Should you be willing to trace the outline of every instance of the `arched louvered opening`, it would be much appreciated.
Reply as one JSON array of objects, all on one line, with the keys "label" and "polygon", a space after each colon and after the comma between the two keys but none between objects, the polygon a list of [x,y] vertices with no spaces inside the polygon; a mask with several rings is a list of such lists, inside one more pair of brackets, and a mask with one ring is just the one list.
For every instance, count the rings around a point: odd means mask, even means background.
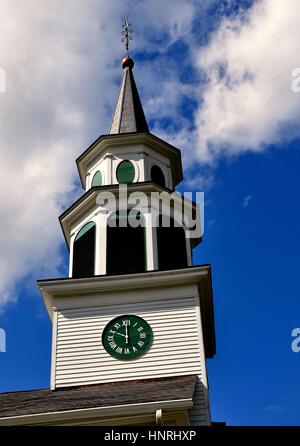
[{"label": "arched louvered opening", "polygon": [[92,187],[97,186],[101,186],[102,184],[102,175],[100,171],[98,171],[94,174],[92,182]]},{"label": "arched louvered opening", "polygon": [[73,247],[73,267],[72,276],[75,278],[86,277],[90,277],[94,275],[95,253],[95,244],[96,226],[94,222],[90,222],[83,226],[78,233],[75,239]]},{"label": "arched louvered opening", "polygon": [[159,270],[169,270],[188,267],[185,231],[182,226],[175,226],[175,222],[173,218],[167,218],[161,215],[160,214],[157,230],[157,239],[158,261]]},{"label": "arched louvered opening", "polygon": [[157,184],[162,186],[165,187],[165,178],[164,174],[162,170],[159,166],[155,165],[153,165],[151,169],[151,180]]},{"label": "arched louvered opening", "polygon": [[107,235],[107,275],[136,273],[146,271],[145,229],[144,218],[140,212],[135,217],[128,212],[128,213],[124,215],[119,211],[108,218]]}]

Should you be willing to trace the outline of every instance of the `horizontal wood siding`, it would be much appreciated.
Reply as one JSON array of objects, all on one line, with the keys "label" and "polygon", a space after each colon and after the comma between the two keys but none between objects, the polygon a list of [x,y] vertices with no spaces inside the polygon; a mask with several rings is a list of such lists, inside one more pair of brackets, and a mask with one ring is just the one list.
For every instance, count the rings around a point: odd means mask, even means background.
[{"label": "horizontal wood siding", "polygon": [[201,376],[198,376],[198,378],[193,398],[193,409],[189,412],[189,416],[190,422],[192,426],[198,426],[210,424],[210,412],[207,400],[207,389],[203,385],[201,381]]},{"label": "horizontal wood siding", "polygon": [[[111,382],[193,374],[197,374],[201,380],[202,374],[206,373],[201,364],[202,352],[202,337],[199,330],[196,301],[196,297],[183,297],[185,298],[166,299],[144,302],[125,303],[117,305],[67,309],[58,311],[56,355],[55,386],[62,387]],[[104,349],[101,342],[102,331],[108,322],[113,318],[123,314],[134,314],[143,318],[152,326],[154,337],[153,344],[145,355],[138,359],[130,361],[122,361],[112,358]],[[201,381],[199,381],[195,395],[195,410],[190,414],[194,424],[207,424],[208,411],[203,393]]]}]

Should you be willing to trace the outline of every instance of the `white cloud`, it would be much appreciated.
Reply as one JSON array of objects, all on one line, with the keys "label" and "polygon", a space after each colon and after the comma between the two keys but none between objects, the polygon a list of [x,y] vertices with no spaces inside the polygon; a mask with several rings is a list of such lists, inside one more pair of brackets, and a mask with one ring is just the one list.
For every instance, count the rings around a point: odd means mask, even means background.
[{"label": "white cloud", "polygon": [[250,202],[252,199],[252,195],[247,195],[243,200],[243,204],[241,205],[245,208],[249,206]]},{"label": "white cloud", "polygon": [[224,20],[218,31],[213,35],[209,45],[197,52],[199,68],[206,74],[208,81],[201,92],[203,103],[199,109],[196,117],[197,131],[197,151],[200,161],[212,163],[222,155],[234,156],[247,151],[260,152],[266,149],[266,145],[281,143],[300,136],[299,118],[300,114],[300,94],[296,94],[291,90],[292,70],[300,65],[300,30],[299,23],[300,5],[298,0],[287,0],[283,5],[281,0],[262,0],[254,4],[247,16],[241,14],[234,18]]},{"label": "white cloud", "polygon": [[7,92],[0,95],[0,225],[0,308],[16,299],[16,284],[28,275],[50,277],[57,274],[62,262],[60,248],[63,240],[57,217],[76,195],[75,184],[77,177],[74,160],[100,133],[105,133],[109,124],[111,109],[114,105],[121,73],[119,61],[124,52],[120,40],[120,25],[122,17],[129,10],[135,32],[139,35],[132,47],[147,49],[154,45],[153,40],[142,40],[143,31],[151,28],[154,37],[161,33],[166,33],[168,44],[189,32],[195,2],[183,0],[164,0],[164,2],[149,0],[138,2],[116,0],[112,2],[94,0],[2,0],[0,4],[0,68],[6,72]]},{"label": "white cloud", "polygon": [[272,405],[265,407],[265,410],[269,412],[281,412],[285,411],[285,407],[282,405]]},{"label": "white cloud", "polygon": [[[56,217],[78,194],[76,187],[77,174],[74,159],[100,134],[106,132],[117,93],[121,70],[118,62],[123,54],[120,38],[120,23],[123,15],[129,14],[135,33],[133,52],[155,52],[160,55],[155,62],[140,63],[135,74],[147,116],[155,122],[152,132],[183,149],[184,168],[195,167],[195,161],[212,163],[224,153],[229,156],[249,150],[260,152],[269,143],[282,141],[282,124],[290,123],[288,137],[298,136],[298,129],[295,124],[300,115],[300,96],[291,91],[291,71],[300,64],[300,33],[297,20],[299,9],[297,0],[287,0],[283,9],[280,0],[262,0],[251,11],[247,22],[238,17],[223,23],[206,48],[197,49],[191,31],[200,8],[208,8],[213,0],[142,0],[116,0],[112,2],[94,0],[2,0],[0,4],[0,68],[5,70],[7,92],[0,94],[0,307],[14,299],[16,283],[33,272],[36,277],[56,275],[62,261],[60,249],[64,240]],[[208,83],[204,89],[199,86],[183,84],[179,73],[181,68],[177,60],[170,60],[166,54],[168,47],[179,39],[184,40],[192,52],[182,55],[186,64],[188,59],[208,75]],[[187,185],[201,190],[214,182],[211,168],[187,180]],[[180,103],[192,100],[200,103],[194,121],[189,123],[180,111]],[[172,124],[166,128],[157,117],[170,120]],[[218,74],[220,65],[226,68],[223,79]]]}]

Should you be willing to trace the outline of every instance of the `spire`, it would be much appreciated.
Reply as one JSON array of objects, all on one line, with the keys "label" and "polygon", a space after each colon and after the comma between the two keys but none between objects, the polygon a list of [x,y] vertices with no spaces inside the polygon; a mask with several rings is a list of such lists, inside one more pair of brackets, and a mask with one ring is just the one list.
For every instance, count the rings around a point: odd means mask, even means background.
[{"label": "spire", "polygon": [[132,71],[134,64],[133,59],[129,57],[128,53],[129,45],[129,41],[132,40],[130,25],[126,19],[123,25],[124,30],[122,33],[123,38],[121,42],[125,42],[127,56],[122,59],[122,66],[124,70],[124,74],[119,93],[115,109],[109,130],[109,134],[127,133],[134,132],[149,132],[149,130],[133,75]]}]

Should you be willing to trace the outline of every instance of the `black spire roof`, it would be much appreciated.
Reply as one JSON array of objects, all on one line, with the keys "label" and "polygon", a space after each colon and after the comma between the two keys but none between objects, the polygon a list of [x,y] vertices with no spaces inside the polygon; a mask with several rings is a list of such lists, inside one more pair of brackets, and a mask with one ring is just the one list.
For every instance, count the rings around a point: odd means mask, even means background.
[{"label": "black spire roof", "polygon": [[113,134],[137,132],[149,132],[149,130],[135,82],[132,71],[134,63],[132,59],[128,57],[125,57],[122,62],[122,66],[124,70],[124,74],[111,124],[109,130],[109,134]]}]

